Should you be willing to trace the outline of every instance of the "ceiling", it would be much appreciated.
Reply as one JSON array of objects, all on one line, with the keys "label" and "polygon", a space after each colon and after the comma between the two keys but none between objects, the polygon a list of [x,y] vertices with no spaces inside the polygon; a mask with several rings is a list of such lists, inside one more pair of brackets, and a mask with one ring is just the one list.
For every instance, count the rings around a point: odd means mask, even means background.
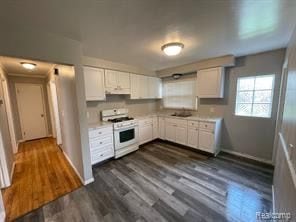
[{"label": "ceiling", "polygon": [[[8,75],[20,76],[37,77],[44,78],[48,76],[49,72],[53,69],[55,65],[54,64],[37,61],[22,59],[7,57],[0,57],[0,63],[3,67]],[[19,63],[24,62],[32,63],[36,64],[36,68],[34,70],[30,70],[26,69]]]},{"label": "ceiling", "polygon": [[[61,35],[81,42],[84,55],[96,57],[122,63],[144,67],[149,69],[156,70],[228,54],[238,56],[285,47],[291,35],[296,19],[296,0],[290,0],[150,0],[67,0],[63,1],[57,0],[46,1],[30,0],[24,1],[12,0],[1,2],[0,13],[0,24],[10,27],[20,26],[29,29],[36,29]],[[166,57],[160,49],[162,45],[174,41],[179,41],[185,44],[185,48],[180,55],[173,57]]]}]

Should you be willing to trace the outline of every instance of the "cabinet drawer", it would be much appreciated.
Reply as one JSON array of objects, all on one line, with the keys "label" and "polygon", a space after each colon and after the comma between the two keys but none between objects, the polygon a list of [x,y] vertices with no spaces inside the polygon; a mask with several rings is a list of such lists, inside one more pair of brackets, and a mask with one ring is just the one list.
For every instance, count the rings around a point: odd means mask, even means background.
[{"label": "cabinet drawer", "polygon": [[89,138],[92,138],[104,136],[108,135],[113,134],[113,128],[111,127],[104,127],[106,128],[93,129],[89,130]]},{"label": "cabinet drawer", "polygon": [[113,136],[111,135],[106,137],[100,138],[102,137],[96,138],[91,138],[90,141],[90,150],[95,149],[106,146],[107,145],[113,145]]},{"label": "cabinet drawer", "polygon": [[166,123],[167,123],[177,126],[182,126],[187,127],[187,120],[176,119],[170,118],[166,118]]},{"label": "cabinet drawer", "polygon": [[214,131],[215,129],[215,124],[214,123],[206,122],[199,122],[199,128],[202,129],[209,130],[210,131]]},{"label": "cabinet drawer", "polygon": [[145,119],[139,120],[139,126],[148,125],[152,125],[153,121],[153,119],[152,118],[149,118]]},{"label": "cabinet drawer", "polygon": [[197,121],[188,121],[188,127],[193,128],[198,128],[199,126],[199,122]]},{"label": "cabinet drawer", "polygon": [[111,147],[106,147],[106,150],[98,152],[96,151],[92,151],[91,154],[91,163],[94,164],[104,160],[110,158],[114,156],[114,151],[113,146],[111,150]]}]

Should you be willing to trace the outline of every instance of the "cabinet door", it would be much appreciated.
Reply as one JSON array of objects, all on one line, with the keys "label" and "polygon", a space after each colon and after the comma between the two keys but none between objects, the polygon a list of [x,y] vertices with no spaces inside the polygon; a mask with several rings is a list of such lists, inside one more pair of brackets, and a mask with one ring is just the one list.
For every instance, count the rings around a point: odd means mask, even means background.
[{"label": "cabinet door", "polygon": [[153,117],[153,139],[157,139],[159,137],[158,134],[159,136],[158,127],[159,129],[158,124],[158,117]]},{"label": "cabinet door", "polygon": [[187,145],[187,126],[178,126],[178,125],[174,128],[176,128],[176,143],[183,144],[183,145]]},{"label": "cabinet door", "polygon": [[140,145],[150,141],[152,141],[153,137],[153,129],[152,124],[147,124],[143,125],[140,125],[139,130],[139,135]]},{"label": "cabinet door", "polygon": [[212,132],[208,131],[199,130],[199,148],[204,150],[208,150],[210,152],[214,152],[214,134]]},{"label": "cabinet door", "polygon": [[105,70],[105,87],[108,88],[112,89],[113,90],[117,89],[118,85],[117,84],[117,71],[111,70]]},{"label": "cabinet door", "polygon": [[132,74],[130,74],[131,90],[131,94],[130,98],[133,99],[139,99],[140,97],[140,75]]},{"label": "cabinet door", "polygon": [[148,77],[146,76],[140,75],[140,98],[144,99],[147,98],[148,98]]},{"label": "cabinet door", "polygon": [[170,123],[165,123],[165,136],[166,140],[174,142],[176,141],[176,129],[175,125],[174,125]]},{"label": "cabinet door", "polygon": [[164,117],[159,117],[158,119],[159,131],[158,129],[159,133],[159,138],[164,140],[165,138],[165,121]]},{"label": "cabinet door", "polygon": [[155,87],[156,93],[156,98],[160,98],[158,99],[162,98],[162,80],[159,78],[155,78],[155,82],[156,88]]},{"label": "cabinet door", "polygon": [[209,69],[201,70],[197,72],[197,96],[200,98],[223,98],[224,88],[224,68],[220,67],[216,68],[213,68]]},{"label": "cabinet door", "polygon": [[86,100],[88,101],[92,101],[105,100],[105,96],[104,79],[104,71],[105,70],[96,68],[88,67],[83,67],[85,84],[85,88]]},{"label": "cabinet door", "polygon": [[196,127],[192,128],[188,128],[188,146],[192,147],[193,148],[198,148],[198,136],[199,138],[198,132],[198,128],[194,128]]},{"label": "cabinet door", "polygon": [[153,77],[147,77],[148,81],[148,96],[146,97],[151,98],[156,98],[155,85],[155,78]]},{"label": "cabinet door", "polygon": [[130,89],[130,74],[125,72],[117,72],[117,84],[120,90],[121,89]]}]

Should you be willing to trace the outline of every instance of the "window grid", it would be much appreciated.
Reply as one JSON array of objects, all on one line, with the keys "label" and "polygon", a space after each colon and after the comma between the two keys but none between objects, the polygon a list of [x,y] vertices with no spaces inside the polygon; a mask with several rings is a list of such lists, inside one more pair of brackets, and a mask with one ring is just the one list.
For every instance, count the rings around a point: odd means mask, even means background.
[{"label": "window grid", "polygon": [[[261,75],[263,76],[244,77],[238,78],[237,85],[236,105],[235,108],[235,115],[239,116],[260,117],[265,118],[269,118],[271,117],[272,105],[273,96],[274,84],[274,75]],[[271,96],[267,99],[269,102],[263,101],[265,102],[256,101],[256,92],[269,92]],[[263,114],[261,112],[261,115],[255,113],[254,107],[259,104],[262,105],[269,105],[268,110],[268,111]],[[272,81],[270,87],[262,88],[261,90],[261,85],[259,88],[257,82],[260,79],[262,82],[262,78],[271,78],[270,80]],[[250,92],[251,100],[252,101],[248,102],[240,101],[241,100],[240,96],[242,92]],[[252,89],[241,89],[242,87],[240,82],[244,80],[245,80],[253,82],[251,85],[252,85]],[[248,114],[247,110],[245,113],[239,111],[239,105],[241,104],[250,105],[250,111]],[[243,86],[249,88],[249,85],[245,86]],[[249,83],[246,84],[250,84],[250,82]]]}]

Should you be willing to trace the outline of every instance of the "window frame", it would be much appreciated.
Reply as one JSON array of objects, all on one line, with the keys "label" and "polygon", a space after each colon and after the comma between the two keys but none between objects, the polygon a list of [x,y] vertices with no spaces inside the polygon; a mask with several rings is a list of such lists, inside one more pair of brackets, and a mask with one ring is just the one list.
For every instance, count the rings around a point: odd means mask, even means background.
[{"label": "window frame", "polygon": [[[245,76],[241,76],[237,78],[236,83],[236,92],[234,106],[234,115],[237,117],[251,118],[270,119],[272,118],[273,107],[275,86],[275,81],[276,75],[274,74],[258,74],[260,75]],[[255,89],[256,79],[261,77],[273,77],[272,88],[270,89],[259,89],[257,90]],[[268,116],[254,116],[253,114],[253,110],[254,104],[269,104],[270,106],[270,110],[268,114]],[[255,92],[258,91],[271,91],[270,102],[271,103],[261,102],[263,103],[254,102],[255,98]],[[254,86],[253,90],[239,90],[238,85],[239,87],[239,80],[245,78],[254,78]],[[252,92],[252,102],[250,103],[241,103],[237,102],[239,92]],[[251,104],[251,115],[241,115],[237,113],[237,104]]]}]

